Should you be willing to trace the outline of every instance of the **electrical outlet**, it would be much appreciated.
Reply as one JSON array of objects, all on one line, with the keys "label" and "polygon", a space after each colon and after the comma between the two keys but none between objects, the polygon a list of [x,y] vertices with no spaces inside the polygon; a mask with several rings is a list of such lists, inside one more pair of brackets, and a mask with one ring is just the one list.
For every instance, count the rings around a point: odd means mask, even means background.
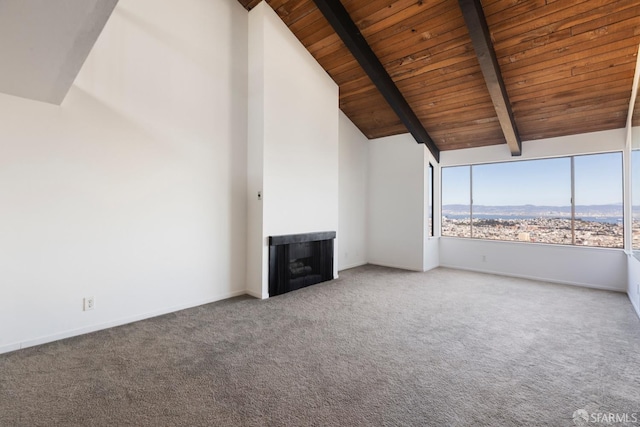
[{"label": "electrical outlet", "polygon": [[85,297],[83,301],[83,309],[84,311],[93,310],[95,305],[95,299],[92,295],[92,297]]}]

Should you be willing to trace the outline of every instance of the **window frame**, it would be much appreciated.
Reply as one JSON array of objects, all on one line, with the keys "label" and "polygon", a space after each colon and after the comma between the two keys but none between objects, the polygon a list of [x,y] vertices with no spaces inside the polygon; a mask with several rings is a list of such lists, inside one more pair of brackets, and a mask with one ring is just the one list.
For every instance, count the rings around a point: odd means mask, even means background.
[{"label": "window frame", "polygon": [[[471,164],[454,164],[440,167],[440,218],[440,236],[450,238],[466,238],[499,242],[520,243],[532,243],[565,246],[586,247],[590,248],[622,250],[626,247],[624,180],[624,154],[623,150],[612,150],[608,151],[544,157],[513,160],[480,162]],[[473,232],[473,224],[474,220],[473,213],[474,198],[473,191],[473,167],[476,166],[497,164],[514,163],[538,160],[547,160],[550,159],[570,159],[571,214],[571,230],[572,236],[570,244],[558,243],[536,242],[526,242],[510,240],[494,239],[487,239],[480,237],[474,237]],[[575,212],[575,158],[579,157],[609,154],[616,153],[620,155],[620,171],[622,206],[622,243],[620,247],[615,247],[588,245],[576,245]],[[469,217],[470,237],[462,237],[443,234],[444,218],[443,170],[453,167],[469,167]],[[632,225],[633,223],[633,199],[632,202]],[[632,151],[640,151],[640,149]]]},{"label": "window frame", "polygon": [[428,164],[428,180],[429,180],[427,200],[427,220],[431,219],[427,229],[428,237],[435,237],[435,205],[434,200],[435,180],[434,182],[435,174],[435,169],[432,163],[430,161]]}]

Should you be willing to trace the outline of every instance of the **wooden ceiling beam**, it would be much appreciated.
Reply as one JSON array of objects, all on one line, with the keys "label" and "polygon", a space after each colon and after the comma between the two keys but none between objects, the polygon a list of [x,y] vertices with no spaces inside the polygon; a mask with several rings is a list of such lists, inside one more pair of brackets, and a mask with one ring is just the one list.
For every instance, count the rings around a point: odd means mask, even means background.
[{"label": "wooden ceiling beam", "polygon": [[314,0],[316,5],[362,67],[383,96],[418,143],[424,143],[428,148],[435,159],[439,162],[440,151],[400,91],[355,24],[342,4],[339,0]]},{"label": "wooden ceiling beam", "polygon": [[522,146],[511,106],[501,74],[480,0],[458,0],[476,53],[477,57],[503,132],[512,156],[520,156],[522,152]]}]

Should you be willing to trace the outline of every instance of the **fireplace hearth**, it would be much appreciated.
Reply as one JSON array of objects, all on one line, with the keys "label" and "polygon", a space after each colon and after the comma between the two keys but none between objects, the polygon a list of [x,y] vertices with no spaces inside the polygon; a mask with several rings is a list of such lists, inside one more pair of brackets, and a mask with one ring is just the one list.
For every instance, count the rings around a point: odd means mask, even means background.
[{"label": "fireplace hearth", "polygon": [[269,236],[269,296],[274,296],[333,279],[333,242],[336,236],[336,231],[274,236]]}]

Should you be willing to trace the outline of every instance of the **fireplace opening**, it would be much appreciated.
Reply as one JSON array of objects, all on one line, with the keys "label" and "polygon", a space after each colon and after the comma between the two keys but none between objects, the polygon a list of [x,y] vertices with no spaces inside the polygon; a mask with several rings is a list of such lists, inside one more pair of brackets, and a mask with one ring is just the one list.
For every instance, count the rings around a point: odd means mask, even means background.
[{"label": "fireplace opening", "polygon": [[320,232],[318,233],[310,233],[269,237],[269,296],[274,296],[333,279],[333,242],[336,232]]}]

